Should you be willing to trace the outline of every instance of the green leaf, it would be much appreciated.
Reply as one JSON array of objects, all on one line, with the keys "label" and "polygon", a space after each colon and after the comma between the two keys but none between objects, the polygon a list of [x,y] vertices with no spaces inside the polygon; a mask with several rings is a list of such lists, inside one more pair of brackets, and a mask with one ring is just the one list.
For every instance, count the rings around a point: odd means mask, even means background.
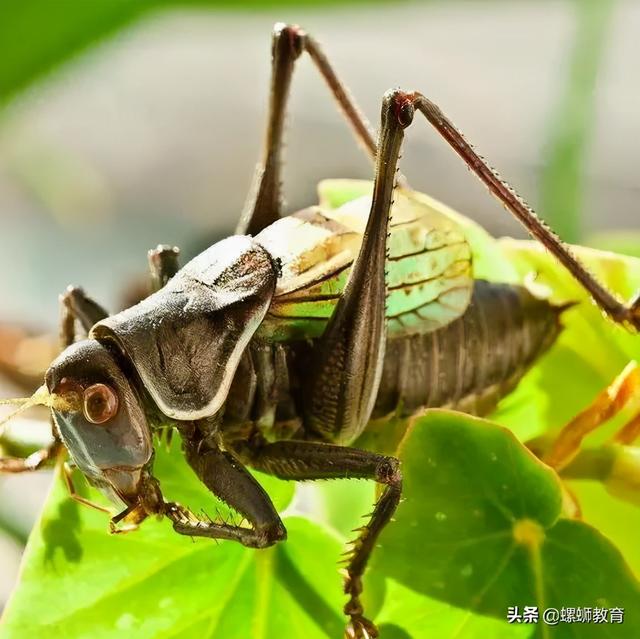
[{"label": "green leaf", "polygon": [[[0,106],[44,75],[76,55],[151,13],[165,9],[204,8],[235,10],[263,9],[267,6],[278,7],[321,4],[319,0],[230,0],[25,0],[21,2],[0,2],[0,41],[2,45],[2,55],[0,59]],[[323,5],[338,4],[339,0],[322,0]],[[270,35],[265,32],[265,43]],[[265,57],[269,51],[265,47]]]},{"label": "green leaf", "polygon": [[532,633],[532,627],[526,624],[512,625],[503,620],[499,620],[474,613],[420,594],[389,577],[386,586],[386,595],[383,607],[376,618],[383,638],[388,639],[473,639],[480,637],[487,637],[491,639],[528,639]]},{"label": "green leaf", "polygon": [[[611,542],[587,524],[562,518],[562,490],[558,477],[522,446],[508,430],[482,420],[447,411],[433,411],[415,421],[400,449],[405,480],[404,501],[398,509],[395,523],[382,533],[371,571],[371,579],[390,578],[415,592],[468,610],[505,620],[508,606],[567,607],[623,607],[627,611],[622,635],[610,629],[611,636],[629,637],[640,635],[640,585]],[[556,636],[603,637],[600,627],[581,626],[579,635],[572,635],[568,626]],[[476,636],[465,632],[454,635],[461,638]]]},{"label": "green leaf", "polygon": [[[585,407],[620,373],[630,360],[640,359],[640,338],[606,318],[592,302],[584,290],[558,262],[535,241],[500,240],[499,246],[516,270],[521,282],[534,275],[536,283],[550,292],[552,301],[556,303],[572,302],[577,305],[563,313],[562,321],[565,328],[556,344],[536,365],[514,393],[503,401],[494,419],[514,430],[524,440],[558,429]],[[581,247],[574,247],[574,251],[580,259],[604,285],[624,299],[629,299],[640,287],[640,259]],[[602,440],[610,435],[616,423],[629,417],[628,413],[623,411],[619,419],[595,435],[595,440]]]},{"label": "green leaf", "polygon": [[[78,547],[56,547],[46,535],[52,522],[43,521],[42,538],[36,533],[27,551],[21,587],[10,603],[0,633],[3,638],[21,638],[29,636],[63,636],[68,639],[90,637],[99,639],[125,635],[133,639],[211,637],[230,638],[291,636],[337,637],[344,624],[340,611],[342,597],[338,572],[326,570],[326,557],[337,563],[340,544],[307,520],[292,518],[285,519],[292,541],[267,550],[254,551],[233,543],[216,544],[208,540],[178,540],[168,525],[149,526],[144,532],[121,539],[109,535],[87,522],[83,514]],[[60,528],[70,521],[69,506],[60,509],[61,520],[53,520]],[[300,634],[286,635],[290,628]],[[33,602],[39,602],[34,615]]]},{"label": "green leaf", "polygon": [[7,101],[15,92],[26,87],[32,81],[72,55],[134,20],[156,3],[149,0],[94,0],[90,2],[79,0],[58,0],[54,3],[47,0],[28,0],[24,2],[2,2],[0,10],[0,39],[3,51],[0,61],[0,103]]},{"label": "green leaf", "polygon": [[[342,544],[310,521],[294,518],[285,519],[291,541],[268,550],[256,551],[231,543],[177,536],[167,520],[144,522],[139,531],[117,536],[108,535],[106,515],[71,502],[61,481],[56,481],[42,516],[29,541],[20,583],[6,611],[0,631],[2,639],[44,636],[107,638],[117,636],[136,638],[201,637],[204,631],[207,637],[276,637],[293,628],[295,634],[285,636],[334,637],[341,634],[344,622],[341,611],[343,597],[337,565]],[[157,471],[169,498],[183,499],[191,506],[208,503],[207,513],[214,509],[213,498],[205,491],[183,461],[179,447],[174,445],[171,453],[158,449]],[[285,508],[292,495],[294,485],[262,476],[258,477],[280,509]],[[100,499],[93,490],[87,496]]]}]

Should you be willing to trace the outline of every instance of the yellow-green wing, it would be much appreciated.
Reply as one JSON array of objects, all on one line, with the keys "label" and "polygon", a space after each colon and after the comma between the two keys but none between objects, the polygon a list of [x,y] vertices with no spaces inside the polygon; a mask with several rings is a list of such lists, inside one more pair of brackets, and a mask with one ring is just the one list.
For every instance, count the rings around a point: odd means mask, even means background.
[{"label": "yellow-green wing", "polygon": [[[277,341],[312,338],[321,334],[347,281],[352,262],[359,249],[371,204],[371,194],[365,194],[334,207],[325,202],[282,219],[261,232],[257,238],[282,265],[282,273],[274,299],[258,334]],[[473,286],[470,247],[460,226],[448,213],[447,208],[424,195],[397,189],[392,210],[389,245],[387,317],[389,334],[394,335],[430,332],[446,325],[461,315],[469,304]],[[355,189],[363,188],[363,183],[354,181]],[[371,193],[371,183],[364,183]]]}]

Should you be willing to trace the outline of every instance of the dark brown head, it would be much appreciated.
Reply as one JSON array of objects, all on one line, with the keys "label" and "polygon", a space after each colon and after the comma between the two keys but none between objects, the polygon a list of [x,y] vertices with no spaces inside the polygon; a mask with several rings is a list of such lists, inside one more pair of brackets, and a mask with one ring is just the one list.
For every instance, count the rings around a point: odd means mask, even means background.
[{"label": "dark brown head", "polygon": [[147,420],[139,395],[122,371],[114,355],[96,340],[90,339],[72,344],[52,363],[46,374],[46,387],[55,400],[51,402],[53,416],[60,435],[74,462],[90,481],[112,499],[130,505],[137,501],[143,469],[152,457],[152,440]]}]

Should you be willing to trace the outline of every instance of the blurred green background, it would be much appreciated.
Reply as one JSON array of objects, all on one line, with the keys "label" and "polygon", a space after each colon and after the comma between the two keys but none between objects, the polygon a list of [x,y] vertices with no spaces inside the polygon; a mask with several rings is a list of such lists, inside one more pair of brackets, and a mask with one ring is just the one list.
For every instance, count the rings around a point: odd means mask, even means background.
[{"label": "blurred green background", "polygon": [[[567,240],[637,251],[639,179],[636,135],[640,133],[640,91],[638,84],[640,5],[636,0],[524,0],[400,2],[259,2],[80,0],[5,0],[0,3],[0,209],[3,244],[0,320],[53,328],[57,318],[57,294],[73,281],[113,307],[127,283],[146,268],[146,250],[161,241],[192,250],[232,231],[246,196],[263,137],[269,74],[270,29],[276,20],[300,23],[319,39],[372,122],[376,125],[382,93],[392,86],[420,90],[435,100],[490,160]],[[315,202],[315,183],[322,177],[371,177],[371,166],[354,142],[307,59],[302,59],[294,81],[285,171],[285,188],[290,211]],[[441,199],[497,234],[523,235],[520,230],[473,179],[454,153],[419,121],[409,135],[401,166],[413,186]],[[0,536],[0,606],[8,596],[17,568],[22,544],[47,485],[47,477],[15,477],[0,481],[0,518],[12,522],[13,530]]]}]

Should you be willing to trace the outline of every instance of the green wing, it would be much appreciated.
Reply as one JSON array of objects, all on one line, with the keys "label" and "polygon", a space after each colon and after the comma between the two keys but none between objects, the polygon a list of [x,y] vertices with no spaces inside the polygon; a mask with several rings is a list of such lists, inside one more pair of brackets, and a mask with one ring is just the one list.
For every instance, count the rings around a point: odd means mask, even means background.
[{"label": "green wing", "polygon": [[[321,183],[321,204],[279,220],[256,237],[281,262],[283,271],[276,294],[258,334],[263,337],[278,341],[313,338],[321,334],[347,281],[352,263],[359,249],[371,204],[372,183],[356,181],[334,181]],[[396,193],[392,214],[389,243],[387,316],[389,334],[396,335],[430,332],[446,325],[461,315],[469,304],[473,286],[470,247],[460,226],[450,215],[446,207],[422,194],[399,189]],[[341,186],[346,183],[355,197],[344,202],[322,196],[336,183]]]}]

